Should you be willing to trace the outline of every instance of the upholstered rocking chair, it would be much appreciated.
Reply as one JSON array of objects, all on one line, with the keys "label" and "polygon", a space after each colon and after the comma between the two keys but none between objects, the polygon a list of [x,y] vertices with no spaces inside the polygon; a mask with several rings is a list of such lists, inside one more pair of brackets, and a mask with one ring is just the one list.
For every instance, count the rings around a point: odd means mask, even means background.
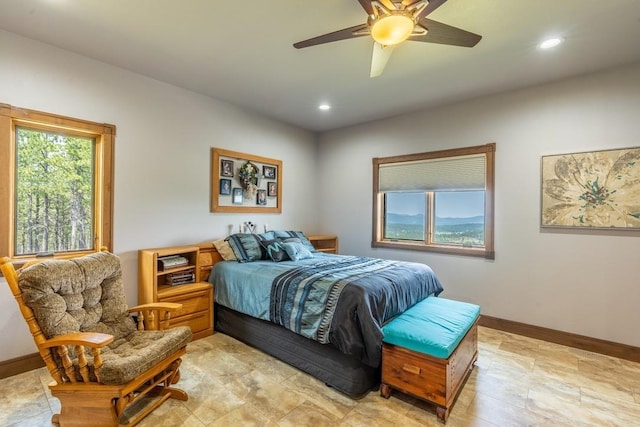
[{"label": "upholstered rocking chair", "polygon": [[[128,309],[123,287],[119,257],[105,251],[82,257],[66,260],[50,260],[25,266],[17,272],[7,258],[0,259],[0,267],[18,304],[48,370],[55,381],[49,385],[52,395],[60,399],[61,411],[53,416],[52,422],[63,426],[103,426],[134,425],[169,398],[188,400],[184,391],[171,387],[180,378],[179,367],[192,333],[188,326],[168,328],[170,312],[180,308],[181,304],[167,303],[153,303]],[[137,328],[131,314],[137,312]]]}]

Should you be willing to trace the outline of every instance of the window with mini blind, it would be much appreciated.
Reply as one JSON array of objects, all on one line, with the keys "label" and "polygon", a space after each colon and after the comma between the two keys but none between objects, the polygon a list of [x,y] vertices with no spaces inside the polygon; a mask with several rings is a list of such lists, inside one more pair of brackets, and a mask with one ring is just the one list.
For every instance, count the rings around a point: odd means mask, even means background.
[{"label": "window with mini blind", "polygon": [[112,250],[113,148],[115,133],[114,126],[13,107],[5,104],[0,104],[0,173],[2,177],[0,191],[0,256],[7,256],[18,262],[40,256],[61,257],[98,251],[102,246]]},{"label": "window with mini blind", "polygon": [[482,257],[493,259],[495,255],[493,234],[494,178],[494,163],[495,143],[472,147],[373,159],[373,230],[372,247],[379,247],[418,250]]}]

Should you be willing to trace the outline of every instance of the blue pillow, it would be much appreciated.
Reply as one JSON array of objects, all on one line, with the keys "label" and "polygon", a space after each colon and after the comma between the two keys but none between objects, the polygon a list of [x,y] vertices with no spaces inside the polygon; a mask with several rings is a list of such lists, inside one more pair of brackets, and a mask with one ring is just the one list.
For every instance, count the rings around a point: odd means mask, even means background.
[{"label": "blue pillow", "polygon": [[259,260],[263,258],[262,246],[260,244],[261,239],[258,235],[246,233],[238,233],[231,235],[225,239],[229,244],[233,251],[239,263],[250,262]]},{"label": "blue pillow", "polygon": [[284,242],[282,244],[287,254],[291,260],[296,261],[309,258],[313,258],[313,254],[311,253],[303,243],[293,242]]},{"label": "blue pillow", "polygon": [[316,252],[315,248],[308,239],[305,234],[301,231],[283,231],[277,230],[273,232],[277,238],[283,239],[294,238],[298,238],[307,249],[311,252]]},{"label": "blue pillow", "polygon": [[284,248],[284,243],[278,240],[264,240],[260,242],[263,249],[263,259],[270,259],[275,262],[285,261],[290,259],[290,258]]},{"label": "blue pillow", "polygon": [[261,239],[262,240],[272,240],[276,239],[276,236],[274,232],[272,231],[268,231],[266,232],[259,235],[259,236]]}]

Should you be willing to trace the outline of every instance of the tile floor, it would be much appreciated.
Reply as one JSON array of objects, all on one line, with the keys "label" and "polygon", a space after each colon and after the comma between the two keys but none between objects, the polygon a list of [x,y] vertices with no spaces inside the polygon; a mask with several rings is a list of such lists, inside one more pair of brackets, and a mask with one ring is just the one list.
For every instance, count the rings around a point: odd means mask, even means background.
[{"label": "tile floor", "polygon": [[[216,335],[191,343],[184,359],[180,385],[190,396],[187,402],[168,401],[138,425],[145,427],[168,426],[398,426],[441,426],[436,417],[434,408],[413,398],[394,392],[389,400],[381,398],[377,389],[359,400],[350,399],[303,373],[223,334]],[[486,328],[479,327],[479,359],[450,414],[447,426],[640,426],[640,364],[549,343]],[[0,426],[49,426],[52,411],[58,411],[58,401],[51,397],[46,386],[51,379],[43,368],[0,380]]]}]

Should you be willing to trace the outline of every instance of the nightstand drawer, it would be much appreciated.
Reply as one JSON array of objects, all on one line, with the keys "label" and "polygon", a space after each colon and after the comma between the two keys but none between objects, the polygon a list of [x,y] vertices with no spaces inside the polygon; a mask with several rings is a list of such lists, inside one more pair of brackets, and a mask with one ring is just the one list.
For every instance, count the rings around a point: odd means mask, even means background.
[{"label": "nightstand drawer", "polygon": [[191,329],[194,335],[209,328],[211,324],[210,311],[202,311],[200,312],[178,317],[171,319],[171,327],[182,326],[189,326]]},{"label": "nightstand drawer", "polygon": [[[172,314],[173,319],[186,315],[201,311],[212,310],[212,302],[210,298],[211,289],[201,291],[188,293],[169,297],[163,297],[160,301],[167,302],[179,303],[183,305],[182,308]],[[173,320],[171,324],[175,324]]]}]

